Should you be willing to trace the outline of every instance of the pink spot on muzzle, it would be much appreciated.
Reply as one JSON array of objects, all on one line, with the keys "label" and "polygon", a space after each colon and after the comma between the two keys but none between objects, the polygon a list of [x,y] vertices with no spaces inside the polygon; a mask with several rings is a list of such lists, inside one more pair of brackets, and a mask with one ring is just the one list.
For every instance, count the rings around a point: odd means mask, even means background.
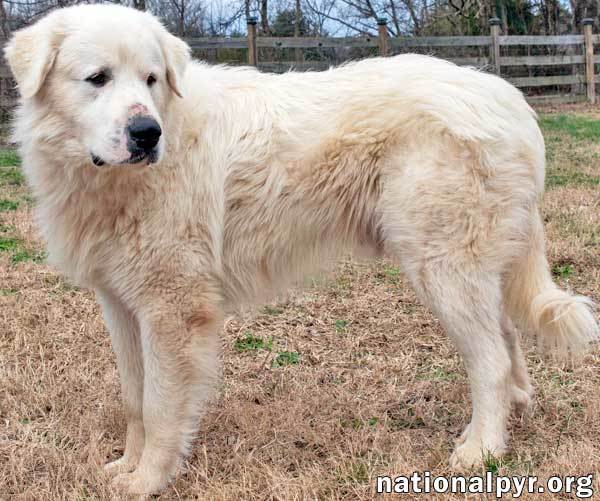
[{"label": "pink spot on muzzle", "polygon": [[130,116],[139,114],[143,114],[145,115],[149,114],[148,109],[145,105],[138,103],[136,103],[129,107],[129,111],[128,115]]}]

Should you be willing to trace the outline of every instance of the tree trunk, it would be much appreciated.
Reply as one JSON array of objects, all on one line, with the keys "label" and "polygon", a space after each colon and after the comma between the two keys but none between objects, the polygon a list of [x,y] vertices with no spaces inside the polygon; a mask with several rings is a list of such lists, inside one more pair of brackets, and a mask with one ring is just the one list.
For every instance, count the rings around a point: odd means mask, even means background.
[{"label": "tree trunk", "polygon": [[[295,5],[295,16],[294,33],[294,37],[296,38],[300,37],[302,14],[301,8],[301,4],[300,0],[296,0]],[[295,62],[299,63],[303,61],[303,50],[300,48],[295,48]]]},{"label": "tree trunk", "polygon": [[261,23],[261,28],[263,35],[268,36],[270,32],[268,17],[268,0],[260,0]]},{"label": "tree trunk", "polygon": [[0,36],[3,40],[7,40],[10,36],[10,29],[3,0],[0,0]]},{"label": "tree trunk", "polygon": [[[584,0],[571,0],[572,12],[572,20],[571,33],[576,34],[580,34],[580,24],[583,17],[582,12],[584,9]],[[571,94],[582,94],[584,90],[583,84],[579,83],[580,84],[572,84],[571,89]],[[573,65],[571,71],[573,75],[581,74],[581,69],[579,65]],[[568,55],[573,55],[575,51],[573,46],[567,46],[565,53]]]},{"label": "tree trunk", "polygon": [[506,2],[505,0],[501,0],[500,5],[500,17],[502,24],[502,34],[504,35],[508,35],[509,33]]},{"label": "tree trunk", "polygon": [[179,11],[178,30],[178,34],[181,38],[185,36],[185,14],[186,0],[180,0],[179,7]]}]

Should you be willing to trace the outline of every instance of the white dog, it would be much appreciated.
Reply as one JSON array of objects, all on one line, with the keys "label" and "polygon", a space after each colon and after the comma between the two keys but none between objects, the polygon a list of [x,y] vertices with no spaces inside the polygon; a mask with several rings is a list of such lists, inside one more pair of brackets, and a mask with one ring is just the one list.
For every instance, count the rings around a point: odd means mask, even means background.
[{"label": "white dog", "polygon": [[537,206],[544,184],[544,145],[534,114],[516,89],[497,77],[432,58],[415,55],[370,59],[321,73],[266,75],[251,69],[213,67],[190,60],[188,45],[169,34],[152,15],[117,6],[89,5],[57,10],[33,25],[16,33],[5,51],[22,95],[14,134],[20,144],[24,169],[38,201],[37,214],[52,262],[78,282],[94,289],[102,305],[120,371],[127,429],[124,457],[107,466],[116,473],[115,483],[130,493],[146,493],[163,489],[189,445],[218,370],[218,337],[224,312],[267,295],[350,249],[396,258],[420,297],[437,315],[462,356],[472,385],[473,416],[449,462],[453,468],[469,468],[489,453],[500,455],[505,451],[506,424],[511,404],[528,405],[532,391],[513,323],[522,330],[537,332],[542,344],[564,354],[583,352],[598,336],[598,326],[586,300],[561,291],[552,282],[544,252],[543,230]]}]

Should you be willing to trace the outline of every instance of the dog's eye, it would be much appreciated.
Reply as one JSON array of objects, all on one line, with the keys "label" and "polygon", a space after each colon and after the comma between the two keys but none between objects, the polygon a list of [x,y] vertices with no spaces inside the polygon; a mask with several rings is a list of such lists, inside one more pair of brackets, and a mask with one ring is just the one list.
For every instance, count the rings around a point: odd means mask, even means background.
[{"label": "dog's eye", "polygon": [[109,79],[109,77],[107,73],[103,71],[92,74],[84,80],[97,87],[101,87],[104,86]]},{"label": "dog's eye", "polygon": [[147,84],[149,87],[153,86],[156,82],[157,81],[156,77],[152,74],[150,74],[147,78]]}]

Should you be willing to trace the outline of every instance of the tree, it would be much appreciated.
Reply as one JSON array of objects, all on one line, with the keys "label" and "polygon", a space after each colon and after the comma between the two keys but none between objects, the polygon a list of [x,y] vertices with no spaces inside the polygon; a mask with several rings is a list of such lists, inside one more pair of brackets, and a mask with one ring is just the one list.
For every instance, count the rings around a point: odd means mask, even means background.
[{"label": "tree", "polygon": [[272,36],[281,37],[302,36],[306,36],[310,34],[310,27],[306,19],[302,17],[297,21],[295,10],[283,10],[278,12],[270,25],[270,29]]},{"label": "tree", "polygon": [[4,0],[0,0],[0,35],[2,39],[7,40],[10,36],[10,29],[7,14],[5,9]]},{"label": "tree", "polygon": [[270,31],[268,13],[268,0],[260,0],[260,16],[261,30],[262,34],[266,36],[270,35]]}]

